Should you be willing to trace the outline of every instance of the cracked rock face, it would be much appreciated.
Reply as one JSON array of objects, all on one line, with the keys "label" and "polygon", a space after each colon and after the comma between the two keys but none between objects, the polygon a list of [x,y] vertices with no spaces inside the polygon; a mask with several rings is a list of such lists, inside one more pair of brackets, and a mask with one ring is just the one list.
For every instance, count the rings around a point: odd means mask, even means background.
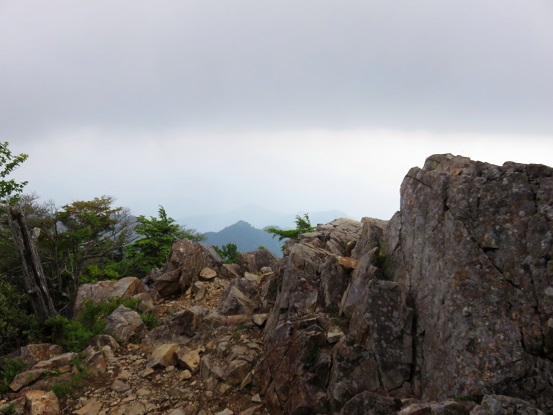
[{"label": "cracked rock face", "polygon": [[552,358],[553,354],[553,260],[553,169],[540,165],[525,165],[509,162],[500,167],[449,155],[439,155],[428,158],[423,169],[412,168],[401,185],[401,210],[392,218],[385,232],[387,259],[386,273],[407,288],[407,304],[414,309],[416,316],[413,338],[415,358],[414,379],[422,396],[429,399],[442,399],[449,396],[497,394],[522,397],[548,412],[553,410]]}]

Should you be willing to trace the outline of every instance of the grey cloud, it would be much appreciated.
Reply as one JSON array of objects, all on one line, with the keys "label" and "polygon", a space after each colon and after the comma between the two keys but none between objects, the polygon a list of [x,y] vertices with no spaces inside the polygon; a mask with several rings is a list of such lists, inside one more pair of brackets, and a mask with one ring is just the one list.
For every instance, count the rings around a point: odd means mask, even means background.
[{"label": "grey cloud", "polygon": [[21,0],[0,3],[0,123],[2,136],[22,137],[48,131],[89,126],[143,130],[183,127],[199,130],[239,131],[244,129],[323,128],[387,128],[530,133],[553,133],[553,52],[553,7],[548,0],[496,0],[353,1],[343,2],[324,0],[261,2],[252,0],[218,1],[117,1],[72,2],[49,0],[38,2]]}]

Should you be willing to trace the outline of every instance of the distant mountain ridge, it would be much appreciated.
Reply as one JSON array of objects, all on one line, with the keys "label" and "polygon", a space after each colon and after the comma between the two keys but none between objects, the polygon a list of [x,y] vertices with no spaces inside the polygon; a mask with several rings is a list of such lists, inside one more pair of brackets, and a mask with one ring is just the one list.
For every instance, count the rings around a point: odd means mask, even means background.
[{"label": "distant mountain ridge", "polygon": [[277,238],[273,238],[271,234],[261,229],[256,228],[247,222],[240,220],[234,224],[225,228],[218,232],[208,232],[204,234],[206,238],[202,243],[208,245],[215,245],[220,247],[229,243],[236,244],[239,252],[245,252],[257,250],[261,245],[279,257],[283,256],[281,250],[282,243]]},{"label": "distant mountain ridge", "polygon": [[259,230],[271,226],[279,227],[283,229],[290,229],[295,228],[295,219],[296,215],[301,215],[308,213],[312,224],[316,225],[320,223],[326,224],[337,218],[341,217],[359,220],[362,218],[352,218],[347,214],[341,211],[335,210],[315,212],[303,211],[299,211],[293,214],[285,214],[269,210],[262,207],[252,206],[245,206],[240,208],[225,212],[191,216],[178,218],[177,222],[187,228],[191,228],[203,233],[208,232],[218,232],[232,224],[242,221],[246,222]]}]

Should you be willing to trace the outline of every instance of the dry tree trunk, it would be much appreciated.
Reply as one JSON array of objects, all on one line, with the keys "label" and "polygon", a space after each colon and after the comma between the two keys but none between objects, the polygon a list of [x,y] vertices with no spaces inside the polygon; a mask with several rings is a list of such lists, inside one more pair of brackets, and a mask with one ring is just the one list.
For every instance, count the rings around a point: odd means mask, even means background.
[{"label": "dry tree trunk", "polygon": [[36,317],[41,322],[57,314],[51,296],[50,296],[40,258],[36,244],[37,235],[31,236],[28,230],[24,216],[20,208],[11,206],[5,206],[11,231],[23,264],[23,271],[25,286]]}]

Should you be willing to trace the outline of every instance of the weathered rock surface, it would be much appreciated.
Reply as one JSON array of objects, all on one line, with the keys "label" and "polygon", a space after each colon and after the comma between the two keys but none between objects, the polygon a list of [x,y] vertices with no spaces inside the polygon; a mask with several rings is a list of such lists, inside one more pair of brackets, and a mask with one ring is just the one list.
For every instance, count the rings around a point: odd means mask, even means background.
[{"label": "weathered rock surface", "polygon": [[[361,223],[343,219],[318,227],[316,232],[302,235],[299,243],[288,242],[284,258],[278,270],[278,289],[266,328],[264,357],[258,366],[259,384],[267,399],[284,413],[319,412],[340,411],[348,401],[365,392],[398,397],[417,397],[427,400],[442,400],[457,396],[479,396],[499,394],[520,398],[546,413],[553,413],[553,213],[553,169],[543,166],[508,163],[501,167],[449,155],[429,157],[423,169],[411,169],[401,187],[401,210],[388,222],[366,219]],[[443,403],[421,404],[420,413],[468,413],[471,409],[465,405]],[[344,333],[338,341],[315,342],[317,332],[330,339],[330,327],[338,328]],[[310,360],[316,367],[301,361],[313,350],[312,343],[318,345]],[[473,411],[490,411],[482,405]],[[316,371],[318,383],[313,381]]]},{"label": "weathered rock surface", "polygon": [[482,401],[481,407],[484,411],[477,410],[473,410],[471,414],[477,413],[495,415],[511,414],[516,415],[543,415],[543,412],[529,404],[529,403],[520,399],[498,395],[486,395]]},{"label": "weathered rock surface", "polygon": [[222,260],[212,247],[188,240],[188,239],[176,240],[171,249],[169,259],[159,272],[153,274],[154,288],[162,297],[166,297],[177,292],[186,290],[194,282],[198,279],[201,271],[205,268],[210,268],[213,270],[218,270],[224,262]]},{"label": "weathered rock surface", "polygon": [[27,392],[25,396],[24,415],[57,415],[61,414],[58,400],[56,396],[53,392],[48,392],[35,390]]},{"label": "weathered rock surface", "polygon": [[273,269],[279,260],[273,253],[266,249],[260,249],[255,251],[240,253],[238,257],[238,266],[242,272],[249,272],[255,274],[259,272],[263,272],[262,269],[266,267]]},{"label": "weathered rock surface", "polygon": [[147,330],[139,314],[136,312],[122,305],[121,305],[107,318],[106,333],[124,341],[128,341],[133,336],[141,338]]},{"label": "weathered rock surface", "polygon": [[259,298],[260,290],[257,283],[246,278],[240,278],[231,281],[224,290],[217,310],[222,314],[228,315],[247,314],[251,315],[262,306]]},{"label": "weathered rock surface", "polygon": [[503,394],[528,400],[547,412],[553,411],[553,370],[550,320],[553,316],[553,169],[539,165],[523,165],[510,162],[498,166],[449,155],[439,155],[428,158],[423,169],[412,168],[401,185],[401,209],[389,223],[385,235],[387,257],[386,272],[392,279],[404,285],[409,303],[417,315],[414,337],[415,362],[413,382],[417,382],[420,395],[428,399],[442,399],[449,396]]},{"label": "weathered rock surface", "polygon": [[117,297],[123,299],[128,299],[138,294],[147,292],[147,287],[142,281],[135,277],[126,277],[115,281],[102,281],[91,284],[84,284],[79,287],[74,308],[74,314],[76,314],[83,308],[85,301],[91,301],[96,304],[96,303],[107,300],[109,298]]}]

